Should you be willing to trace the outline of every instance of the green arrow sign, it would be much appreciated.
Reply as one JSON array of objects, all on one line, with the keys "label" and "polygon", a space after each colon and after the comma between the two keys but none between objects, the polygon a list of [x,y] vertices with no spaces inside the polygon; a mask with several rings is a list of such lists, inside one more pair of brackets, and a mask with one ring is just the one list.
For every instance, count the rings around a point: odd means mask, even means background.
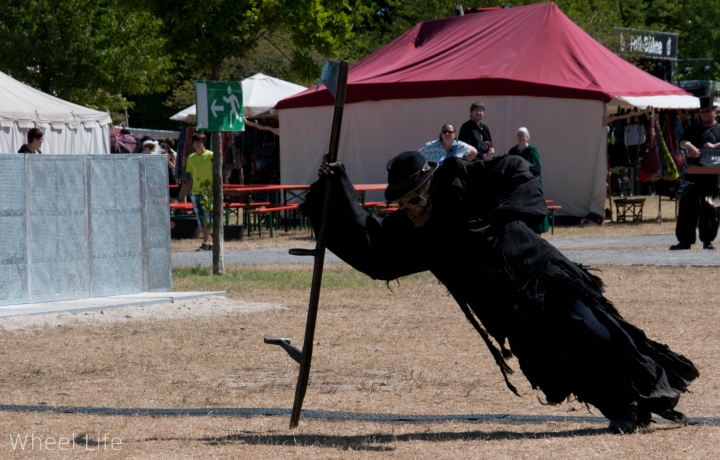
[{"label": "green arrow sign", "polygon": [[241,83],[236,81],[195,81],[196,93],[196,108],[197,130],[202,131],[244,131],[244,120],[242,90]]}]

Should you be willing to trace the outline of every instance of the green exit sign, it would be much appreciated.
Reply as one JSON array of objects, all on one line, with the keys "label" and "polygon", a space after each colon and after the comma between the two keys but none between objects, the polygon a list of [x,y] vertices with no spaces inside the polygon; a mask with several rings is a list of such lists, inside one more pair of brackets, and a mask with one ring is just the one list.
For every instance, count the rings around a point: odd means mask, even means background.
[{"label": "green exit sign", "polygon": [[197,131],[242,131],[245,125],[243,108],[242,87],[241,82],[233,81],[195,81],[196,93],[196,109]]}]

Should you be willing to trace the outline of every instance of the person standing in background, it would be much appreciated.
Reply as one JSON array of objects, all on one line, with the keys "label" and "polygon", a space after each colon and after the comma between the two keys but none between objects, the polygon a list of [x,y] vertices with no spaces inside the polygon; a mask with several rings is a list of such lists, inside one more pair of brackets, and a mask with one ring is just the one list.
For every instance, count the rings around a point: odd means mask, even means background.
[{"label": "person standing in background", "polygon": [[28,132],[27,137],[28,143],[22,145],[18,152],[18,153],[31,154],[42,154],[40,148],[43,144],[43,140],[44,134],[42,130],[38,128],[31,128]]},{"label": "person standing in background", "polygon": [[207,212],[203,207],[202,202],[204,198],[203,189],[207,189],[212,190],[212,185],[213,181],[212,170],[213,152],[205,148],[206,135],[200,133],[195,133],[192,137],[192,144],[195,152],[188,157],[186,167],[186,179],[183,184],[183,192],[187,194],[187,188],[191,188],[191,200],[195,214],[203,236],[203,243],[196,251],[207,251],[212,250],[212,242],[210,230],[212,223],[212,214]]},{"label": "person standing in background", "polygon": [[492,146],[492,140],[489,129],[485,124],[481,123],[484,113],[485,108],[482,102],[477,101],[470,105],[470,119],[462,125],[458,136],[458,140],[468,144],[475,148],[481,157],[487,154],[489,159],[493,157],[495,152]]},{"label": "person standing in background", "polygon": [[156,144],[151,140],[147,140],[143,142],[142,147],[141,154],[155,154]]},{"label": "person standing in background", "polygon": [[[173,140],[169,138],[161,143],[162,153],[167,154],[168,166],[168,171],[169,185],[177,186],[178,184],[176,178],[176,161],[177,155],[173,148]],[[178,187],[173,187],[169,190],[171,201],[176,201],[178,194]]]},{"label": "person standing in background", "polygon": [[[544,189],[542,181],[542,174],[538,150],[531,144],[529,144],[529,132],[527,128],[522,127],[518,129],[517,136],[518,143],[509,150],[508,155],[518,155],[533,165],[537,170],[538,176],[540,179],[540,186]],[[546,215],[545,218],[540,222],[536,224],[528,224],[529,228],[539,235],[548,231],[549,227],[548,217]]]},{"label": "person standing in background", "polygon": [[[703,245],[703,249],[710,250],[716,249],[713,244],[718,232],[718,211],[705,198],[718,195],[718,175],[710,174],[686,174],[684,180],[692,184],[686,193],[680,199],[678,215],[676,225],[676,236],[678,243],[671,246],[669,250],[688,250],[696,241],[696,228],[699,233],[699,238]],[[716,121],[716,107],[713,97],[700,97],[700,123],[692,124],[685,129],[680,141],[680,147],[685,150],[687,162],[692,165],[698,163],[701,153],[699,149],[720,149],[720,127]]]}]

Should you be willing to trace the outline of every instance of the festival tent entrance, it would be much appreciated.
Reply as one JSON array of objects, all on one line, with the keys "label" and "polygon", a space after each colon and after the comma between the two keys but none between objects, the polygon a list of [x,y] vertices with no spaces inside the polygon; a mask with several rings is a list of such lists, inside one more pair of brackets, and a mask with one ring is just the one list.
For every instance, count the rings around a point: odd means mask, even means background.
[{"label": "festival tent entrance", "polygon": [[[386,183],[386,161],[402,151],[413,150],[438,137],[443,123],[454,123],[456,132],[468,118],[470,103],[480,99],[486,108],[483,123],[489,125],[496,153],[506,153],[516,142],[517,128],[528,127],[531,143],[539,149],[546,197],[562,206],[562,215],[581,217],[604,214],[607,169],[605,116],[610,107],[650,104],[658,108],[699,107],[698,99],[683,90],[656,78],[628,63],[604,47],[578,27],[551,2],[422,22],[398,38],[350,68],[340,144],[339,160],[345,164],[350,178],[357,183]],[[280,102],[277,107],[283,132],[281,155],[281,176],[286,183],[310,183],[314,181],[321,154],[328,151],[334,100],[325,87],[314,93],[314,88]]]},{"label": "festival tent entrance", "polygon": [[[273,107],[282,99],[296,94],[305,90],[305,87],[259,73],[241,81],[242,86],[244,115],[251,118],[271,116],[278,116],[274,112]],[[196,105],[193,105],[175,114],[170,120],[192,122],[195,120],[196,112]]]},{"label": "festival tent entrance", "polygon": [[0,72],[0,153],[16,153],[27,140],[27,133],[30,128],[39,127],[44,131],[44,142],[41,149],[44,154],[110,154],[109,131],[112,121],[108,113],[94,110],[51,96],[24,84]]}]

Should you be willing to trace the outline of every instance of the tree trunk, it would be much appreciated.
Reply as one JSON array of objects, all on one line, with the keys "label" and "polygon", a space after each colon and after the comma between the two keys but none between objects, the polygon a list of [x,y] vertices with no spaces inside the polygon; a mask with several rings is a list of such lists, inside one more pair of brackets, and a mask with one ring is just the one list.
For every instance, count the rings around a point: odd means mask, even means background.
[{"label": "tree trunk", "polygon": [[[222,134],[218,131],[212,132],[213,155],[213,249],[213,274],[218,275],[225,275],[224,259],[223,190],[223,184],[222,165],[223,161]],[[221,62],[212,63],[211,80],[217,81],[220,80],[220,74]]]}]

